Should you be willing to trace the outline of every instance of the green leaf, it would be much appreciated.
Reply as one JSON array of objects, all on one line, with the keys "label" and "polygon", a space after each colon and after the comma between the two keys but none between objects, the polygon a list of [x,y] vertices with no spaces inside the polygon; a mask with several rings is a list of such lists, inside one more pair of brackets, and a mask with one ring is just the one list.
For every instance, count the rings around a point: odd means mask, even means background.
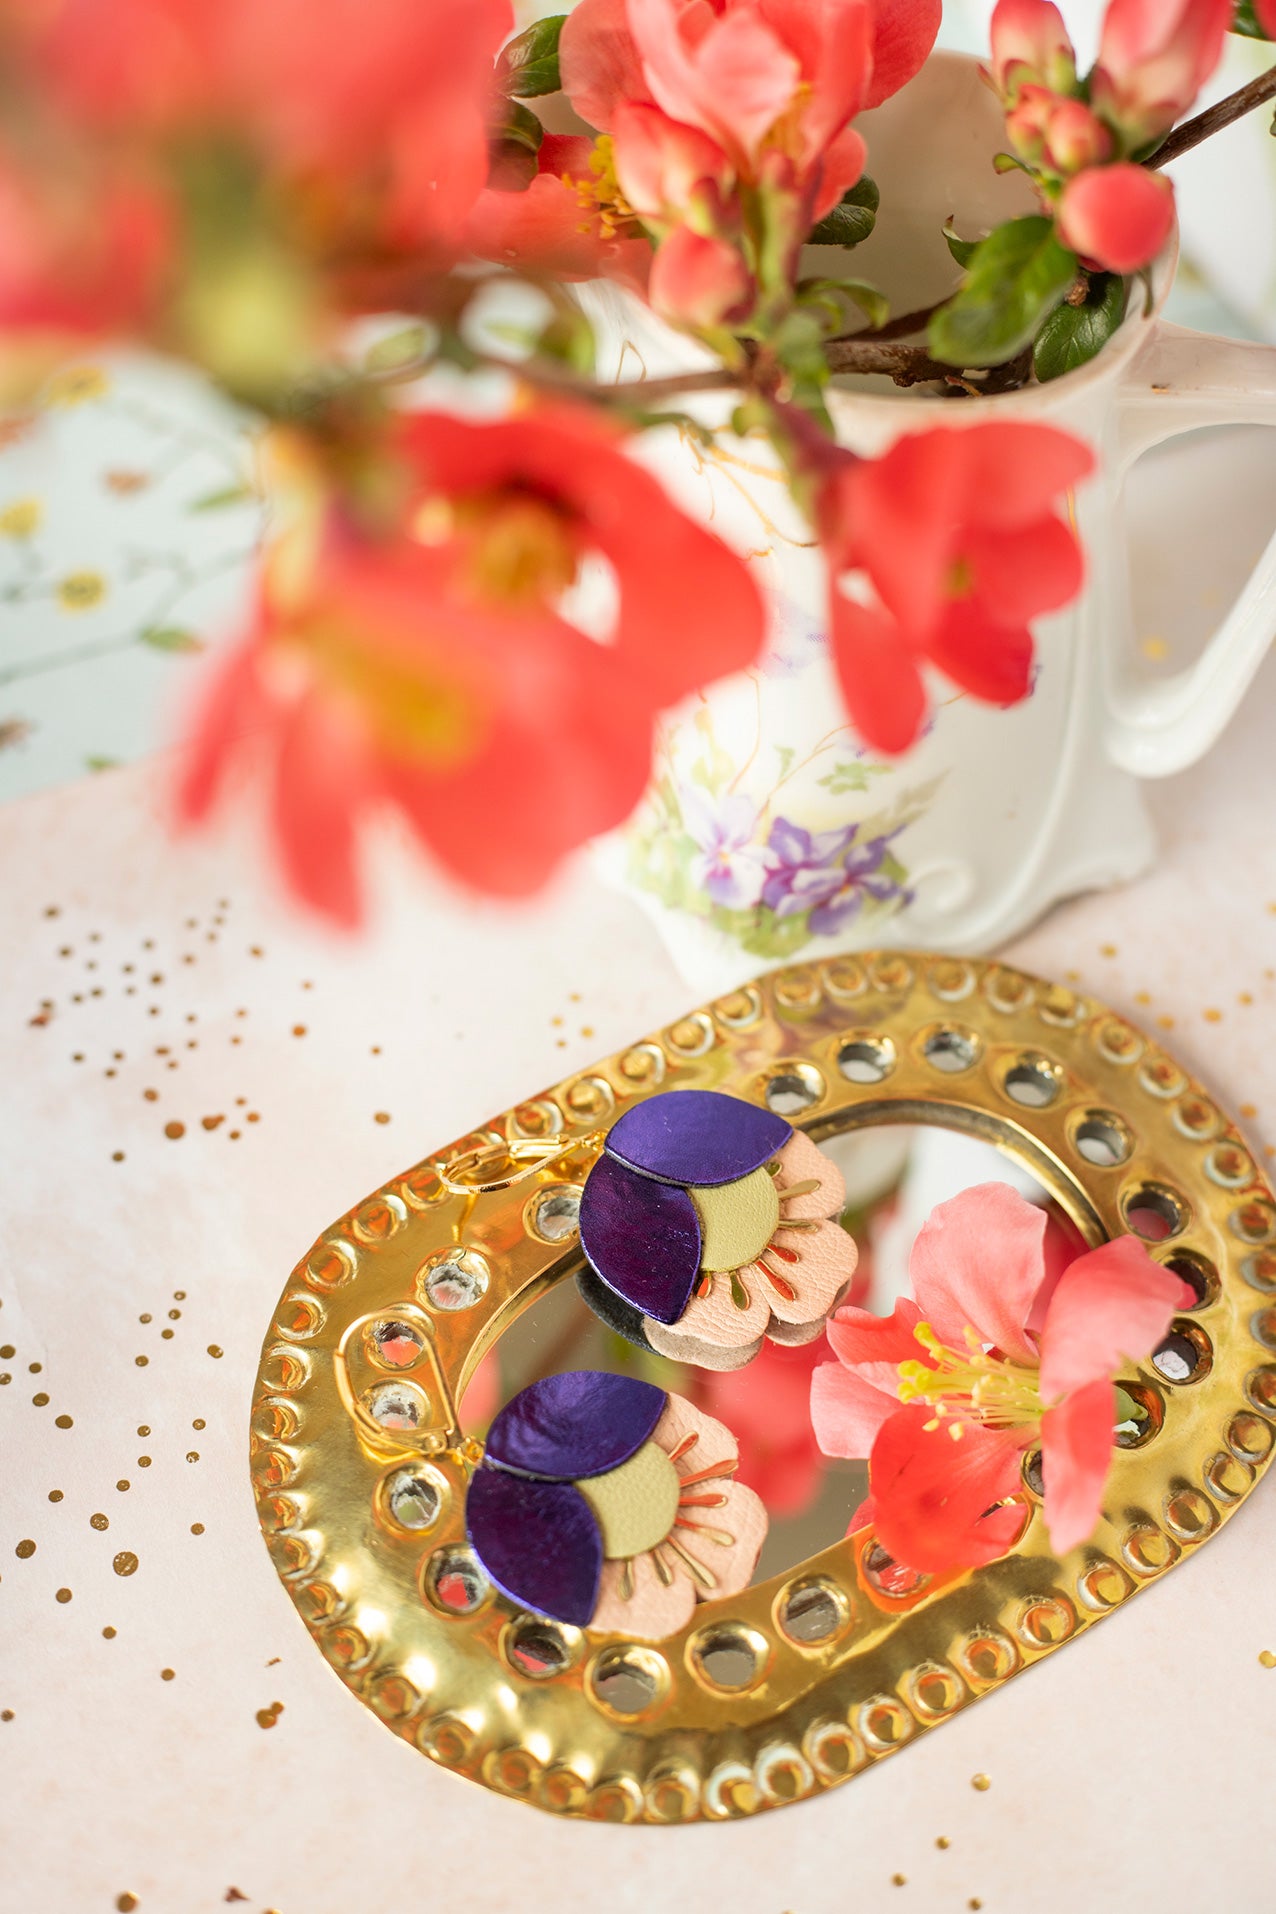
[{"label": "green leaf", "polygon": [[1252,0],[1238,0],[1231,30],[1248,37],[1266,41],[1271,37],[1258,22]]},{"label": "green leaf", "polygon": [[835,245],[850,249],[862,243],[873,232],[880,202],[879,188],[870,177],[864,176],[843,197],[839,204],[814,226],[808,236],[808,243]]},{"label": "green leaf", "polygon": [[154,649],[171,653],[188,653],[204,651],[206,642],[196,634],[182,627],[170,626],[149,626],[139,632],[139,641]]},{"label": "green leaf", "polygon": [[1049,315],[1037,336],[1034,347],[1034,368],[1038,379],[1046,383],[1094,359],[1119,327],[1125,315],[1126,285],[1119,275],[1096,275],[1084,305],[1075,307],[1065,302]]},{"label": "green leaf", "polygon": [[558,15],[539,20],[519,34],[504,47],[497,61],[497,79],[501,92],[520,97],[533,97],[559,91],[561,87],[559,64],[559,40],[566,16]]},{"label": "green leaf", "polygon": [[950,219],[942,229],[950,254],[958,265],[964,268],[969,266],[980,242],[963,240],[958,236]]},{"label": "green leaf", "polygon": [[203,512],[223,509],[253,500],[258,496],[250,486],[240,483],[201,496],[192,502],[187,509],[192,512]]},{"label": "green leaf", "polygon": [[997,366],[1011,359],[1032,342],[1046,317],[1061,303],[1076,278],[1077,258],[1057,240],[1051,220],[1035,215],[1005,223],[980,242],[971,258],[965,286],[932,316],[929,329],[929,348],[935,358],[960,368]]},{"label": "green leaf", "polygon": [[1014,155],[1004,152],[999,152],[993,158],[993,168],[998,174],[1003,175],[1013,170],[1018,170],[1032,177],[1032,169]]},{"label": "green leaf", "polygon": [[505,112],[502,121],[494,130],[494,139],[502,146],[513,146],[533,155],[538,153],[544,137],[544,128],[537,115],[511,98],[505,102]]}]

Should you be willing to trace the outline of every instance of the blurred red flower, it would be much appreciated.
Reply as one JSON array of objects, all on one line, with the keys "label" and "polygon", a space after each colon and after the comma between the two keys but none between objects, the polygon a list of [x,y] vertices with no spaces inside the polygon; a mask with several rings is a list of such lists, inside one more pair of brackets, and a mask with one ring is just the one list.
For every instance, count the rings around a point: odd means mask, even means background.
[{"label": "blurred red flower", "polygon": [[1175,206],[1173,187],[1163,175],[1128,161],[1083,171],[1067,184],[1058,208],[1059,237],[1090,266],[1121,273],[1134,272],[1158,256],[1174,226]]},{"label": "blurred red flower", "polygon": [[[544,405],[499,422],[479,425],[436,413],[405,416],[388,449],[404,483],[402,502],[385,529],[361,530],[347,507],[324,501],[266,563],[254,627],[211,679],[198,712],[178,798],[185,819],[203,818],[253,746],[271,765],[273,831],[291,890],[339,923],[357,922],[361,905],[355,855],[360,824],[377,809],[396,808],[422,843],[463,884],[512,896],[537,889],[569,850],[621,822],[638,800],[648,775],[655,713],[705,682],[754,662],[764,639],[763,603],[747,569],[715,536],[685,519],[651,476],[625,456],[622,433],[609,419],[568,405]],[[604,561],[613,574],[619,607],[606,642],[598,642],[565,618],[558,605],[587,558]]]},{"label": "blurred red flower", "polygon": [[830,565],[830,628],[835,664],[853,721],[864,740],[877,749],[899,753],[916,740],[926,713],[926,695],[920,666],[927,661],[976,698],[1004,707],[1025,698],[1030,688],[1034,644],[1028,620],[1067,604],[1082,586],[1083,560],[1077,536],[1057,512],[1063,496],[1093,470],[1093,457],[1081,442],[1056,428],[1016,421],[928,431],[904,436],[879,460],[842,457],[831,464],[820,488],[819,527]]},{"label": "blurred red flower", "polygon": [[1233,0],[1108,0],[1097,65],[1091,79],[1091,102],[1098,113],[1122,133],[1127,151],[1136,152],[1164,136],[1189,109],[1220,60],[1233,13]]}]

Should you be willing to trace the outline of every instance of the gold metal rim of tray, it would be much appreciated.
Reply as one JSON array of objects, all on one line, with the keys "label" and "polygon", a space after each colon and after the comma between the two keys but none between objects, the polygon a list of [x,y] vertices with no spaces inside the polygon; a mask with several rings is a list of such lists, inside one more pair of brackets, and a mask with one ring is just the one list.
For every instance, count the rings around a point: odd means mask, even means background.
[{"label": "gold metal rim of tray", "polygon": [[[263,1347],[251,1420],[251,1463],[261,1525],[278,1572],[323,1654],[353,1692],[395,1732],[441,1765],[552,1812],[604,1821],[667,1823],[738,1817],[811,1795],[849,1779],[1087,1630],[1217,1532],[1267,1469],[1276,1433],[1276,1201],[1237,1130],[1159,1044],[1091,998],[995,963],[889,952],[779,969],[531,1098],[387,1184],[328,1229],[288,1280]],[[1150,1409],[1151,1438],[1115,1456],[1101,1526],[1089,1543],[1056,1560],[1026,1478],[1027,1526],[1013,1552],[986,1568],[895,1594],[870,1532],[860,1532],[740,1596],[702,1604],[684,1632],[656,1646],[530,1618],[477,1580],[464,1540],[464,1486],[481,1450],[458,1429],[455,1405],[481,1356],[526,1307],[580,1266],[577,1238],[549,1198],[578,1190],[613,1119],[636,1101],[672,1087],[711,1087],[768,1104],[818,1139],[866,1125],[927,1122],[976,1134],[1023,1162],[1095,1242],[1153,1211],[1172,1232],[1152,1252],[1191,1274],[1201,1300],[1177,1325],[1193,1350],[1190,1378],[1175,1384],[1148,1364],[1124,1378]],[[382,1367],[372,1328],[386,1317],[410,1326],[421,1347],[412,1367]],[[387,1384],[408,1395],[418,1426],[387,1430],[370,1412]]]}]

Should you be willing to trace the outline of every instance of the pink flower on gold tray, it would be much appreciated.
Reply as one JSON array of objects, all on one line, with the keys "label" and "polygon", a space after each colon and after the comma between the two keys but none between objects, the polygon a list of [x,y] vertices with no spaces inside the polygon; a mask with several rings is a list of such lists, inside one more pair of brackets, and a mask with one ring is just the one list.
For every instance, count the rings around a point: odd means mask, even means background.
[{"label": "pink flower on gold tray", "polygon": [[915,1242],[910,1266],[915,1299],[902,1299],[888,1319],[857,1309],[841,1309],[827,1327],[836,1362],[817,1369],[812,1379],[811,1420],[826,1454],[870,1458],[869,1499],[852,1519],[855,1529],[871,1523],[888,1554],[916,1571],[935,1573],[988,1563],[1013,1545],[1022,1527],[1023,1508],[1008,1501],[1021,1487],[1021,1456],[1041,1446],[1045,1517],[1053,1550],[1060,1554],[1084,1541],[1097,1525],[1115,1437],[1114,1379],[1126,1365],[1143,1361],[1162,1339],[1177,1309],[1192,1306],[1194,1292],[1128,1235],[1079,1255],[1063,1231],[1048,1231],[1048,1214],[1000,1183],[970,1189],[935,1210]]}]

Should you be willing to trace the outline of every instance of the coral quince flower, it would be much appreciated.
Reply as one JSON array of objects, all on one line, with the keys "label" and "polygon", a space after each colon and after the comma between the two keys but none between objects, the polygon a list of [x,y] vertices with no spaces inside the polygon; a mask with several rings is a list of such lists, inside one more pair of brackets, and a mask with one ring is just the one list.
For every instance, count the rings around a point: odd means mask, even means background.
[{"label": "coral quince flower", "polygon": [[651,262],[651,247],[622,191],[610,162],[610,142],[592,141],[585,136],[545,134],[538,152],[538,173],[523,190],[505,190],[489,184],[478,196],[465,222],[465,243],[476,253],[510,267],[570,280],[610,277],[644,291]]},{"label": "coral quince flower", "polygon": [[[881,459],[837,461],[823,484],[818,518],[831,569],[830,627],[835,663],[851,716],[863,740],[879,750],[899,753],[915,741],[927,712],[921,665],[927,661],[974,697],[998,706],[1012,705],[1029,694],[1033,656],[1032,618],[1068,604],[1083,583],[1083,557],[1077,537],[1055,507],[1093,468],[1093,456],[1079,440],[1052,427],[1014,421],[905,434]],[[855,597],[840,588],[848,578]]]},{"label": "coral quince flower", "polygon": [[838,1362],[818,1368],[812,1379],[811,1416],[821,1448],[829,1455],[870,1457],[869,1501],[856,1515],[854,1527],[871,1522],[884,1549],[914,1570],[932,1573],[988,1563],[1012,1546],[1022,1527],[1022,1508],[1006,1505],[1021,1486],[1021,1455],[1041,1446],[1045,1517],[1053,1549],[1060,1555],[1088,1538],[1098,1522],[1114,1443],[1114,1379],[1126,1364],[1143,1361],[1161,1340],[1176,1310],[1191,1305],[1193,1292],[1132,1237],[1117,1238],[1068,1262],[1058,1242],[1047,1242],[1047,1214],[1002,1183],[970,1189],[935,1210],[914,1243],[910,1270],[915,1298],[900,1300],[890,1318],[844,1308],[828,1324],[828,1338]]},{"label": "coral quince flower", "polygon": [[110,164],[98,164],[91,178],[77,179],[16,164],[0,152],[0,323],[6,330],[97,337],[144,327],[154,317],[171,265],[174,219],[167,195],[150,182]]},{"label": "coral quince flower", "polygon": [[373,206],[381,239],[395,245],[452,244],[488,173],[488,131],[496,54],[514,26],[510,0],[466,0],[459,7],[405,0],[125,0],[49,0],[49,4],[18,10],[20,42],[38,81],[74,125],[152,136],[233,135],[294,189],[300,186],[329,219],[344,213],[361,225]]},{"label": "coral quince flower", "polygon": [[466,1503],[467,1536],[487,1576],[512,1602],[566,1623],[659,1640],[688,1623],[697,1601],[738,1594],[749,1582],[768,1526],[765,1506],[753,1492],[734,1481],[738,1450],[729,1430],[685,1401],[636,1378],[576,1370],[551,1376],[526,1387],[499,1412],[489,1430],[483,1463],[470,1480]]},{"label": "coral quince flower", "polygon": [[[391,449],[401,463],[408,515],[374,537],[329,502],[266,563],[253,628],[217,670],[204,695],[179,789],[179,812],[190,821],[206,815],[252,745],[271,762],[274,832],[290,887],[304,902],[344,924],[358,921],[357,830],[376,810],[397,809],[420,842],[463,884],[509,896],[535,890],[570,849],[624,820],[649,776],[653,716],[702,682],[751,663],[763,645],[764,614],[756,586],[738,557],[679,512],[653,478],[624,456],[623,435],[608,419],[565,405],[550,405],[486,425],[428,413],[405,418]],[[558,607],[586,557],[607,562],[619,606],[606,644],[568,622]]]},{"label": "coral quince flower", "polygon": [[1155,259],[1169,239],[1176,218],[1173,185],[1162,175],[1129,161],[1089,168],[1069,181],[1059,202],[1057,222],[1060,238],[1092,267],[1120,273],[1135,272]]},{"label": "coral quince flower", "polygon": [[844,1182],[836,1166],[807,1137],[768,1111],[721,1093],[691,1090],[664,1093],[635,1106],[615,1123],[583,1189],[580,1212],[580,1242],[597,1281],[584,1276],[581,1290],[598,1314],[628,1337],[672,1359],[717,1369],[736,1369],[756,1356],[764,1339],[802,1344],[818,1335],[829,1310],[853,1277],[857,1254],[854,1240],[833,1221],[845,1203]]}]

